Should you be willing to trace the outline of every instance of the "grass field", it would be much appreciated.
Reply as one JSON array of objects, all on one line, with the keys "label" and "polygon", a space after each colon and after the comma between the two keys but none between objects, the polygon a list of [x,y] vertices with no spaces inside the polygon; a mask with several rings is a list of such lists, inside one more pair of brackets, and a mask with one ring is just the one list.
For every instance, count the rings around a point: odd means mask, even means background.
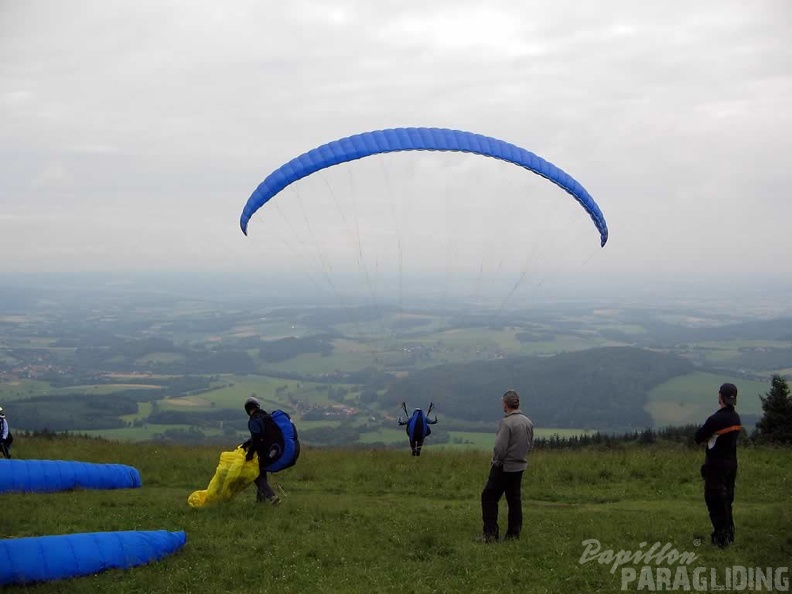
[{"label": "grass field", "polygon": [[284,388],[284,393],[291,391],[309,390],[313,388],[313,384],[264,376],[220,376],[220,385],[212,389],[194,396],[159,401],[160,406],[164,409],[176,409],[183,410],[185,406],[189,406],[190,410],[210,410],[214,408],[228,408],[239,409],[242,402],[253,394],[263,403],[271,407],[281,408],[288,407],[285,396],[278,394],[279,388]]},{"label": "grass field", "polygon": [[277,365],[263,364],[261,368],[265,370],[275,368],[280,372],[297,373],[303,373],[309,375],[315,375],[342,371],[349,372],[358,371],[374,365],[375,361],[381,359],[382,353],[369,350],[351,351],[347,348],[325,356],[317,353],[301,354]]},{"label": "grass field", "polygon": [[[361,370],[367,367],[385,364],[392,366],[403,365],[418,368],[447,363],[467,362],[472,360],[489,359],[501,354],[522,355],[546,355],[598,346],[603,340],[590,339],[561,335],[552,340],[524,343],[520,343],[515,336],[518,330],[514,328],[495,330],[484,328],[468,328],[448,330],[430,331],[433,327],[421,328],[429,332],[407,338],[362,342],[347,340],[335,340],[332,354],[325,356],[318,354],[305,354],[275,365],[279,371],[308,373],[314,374]],[[428,358],[416,361],[410,357],[409,349],[416,346],[431,350]]]},{"label": "grass field", "polygon": [[103,395],[112,394],[120,391],[137,390],[160,389],[163,387],[153,379],[148,383],[139,383],[135,384],[129,383],[106,384],[94,385],[86,385],[72,386],[60,388],[52,388],[46,391],[50,395],[70,395],[75,394],[98,395]]},{"label": "grass field", "polygon": [[50,389],[48,382],[31,380],[20,380],[16,381],[0,382],[0,402],[6,402],[28,398],[47,393]]},{"label": "grass field", "polygon": [[656,427],[694,423],[700,424],[717,409],[717,392],[720,385],[725,382],[733,382],[739,389],[737,410],[741,413],[762,414],[760,395],[764,395],[770,388],[770,382],[748,381],[738,378],[700,372],[697,372],[674,378],[656,387],[649,392],[646,409],[652,416]]},{"label": "grass field", "polygon": [[[305,449],[297,466],[273,477],[285,489],[284,503],[278,507],[256,505],[250,489],[229,503],[198,510],[190,509],[185,500],[193,490],[205,488],[215,469],[219,451],[205,447],[174,447],[148,443],[129,445],[77,438],[19,439],[14,450],[19,458],[70,459],[131,464],[141,471],[142,489],[115,491],[77,491],[49,494],[1,494],[0,535],[6,538],[111,530],[185,529],[189,538],[185,549],[152,565],[30,587],[8,586],[3,592],[68,593],[196,593],[200,592],[369,593],[469,592],[606,593],[621,591],[622,571],[606,558],[581,562],[585,540],[596,539],[603,549],[636,551],[644,543],[658,543],[697,556],[690,566],[723,573],[728,566],[788,568],[792,557],[792,457],[787,449],[746,448],[741,452],[735,513],[738,540],[727,551],[711,547],[706,540],[710,530],[698,470],[702,452],[675,446],[628,447],[612,450],[534,451],[523,487],[525,517],[522,540],[485,546],[474,541],[480,530],[479,494],[488,473],[488,453],[471,450],[428,449],[419,459],[404,451]],[[681,565],[667,562],[649,567],[677,569]],[[641,571],[641,564],[624,567]],[[635,581],[626,590],[637,590]]]},{"label": "grass field", "polygon": [[742,349],[781,349],[789,347],[789,341],[767,340],[725,340],[720,341],[692,343],[688,346],[692,349],[698,350],[704,353],[706,361],[713,364],[726,364],[740,356]]},{"label": "grass field", "polygon": [[548,355],[594,347],[602,344],[602,340],[588,340],[575,336],[558,335],[552,340],[521,343],[515,338],[519,329],[509,328],[497,331],[486,328],[467,328],[449,330],[423,336],[414,342],[418,343],[442,345],[442,351],[434,356],[435,364],[443,362],[464,362],[481,358],[482,353],[493,354],[497,353],[517,355]]}]

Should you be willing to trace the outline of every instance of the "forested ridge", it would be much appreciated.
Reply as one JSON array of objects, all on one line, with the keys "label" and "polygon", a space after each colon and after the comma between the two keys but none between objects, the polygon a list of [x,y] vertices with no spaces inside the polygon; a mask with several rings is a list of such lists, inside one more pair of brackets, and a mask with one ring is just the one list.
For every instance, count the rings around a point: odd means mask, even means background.
[{"label": "forested ridge", "polygon": [[391,386],[384,398],[389,401],[434,402],[453,417],[468,421],[494,421],[502,416],[498,401],[505,389],[514,388],[521,394],[524,409],[538,425],[562,428],[610,428],[652,426],[652,419],[644,409],[649,390],[673,377],[690,372],[694,365],[680,356],[650,350],[627,347],[606,347],[566,353],[550,357],[518,357],[440,366],[417,372]]}]

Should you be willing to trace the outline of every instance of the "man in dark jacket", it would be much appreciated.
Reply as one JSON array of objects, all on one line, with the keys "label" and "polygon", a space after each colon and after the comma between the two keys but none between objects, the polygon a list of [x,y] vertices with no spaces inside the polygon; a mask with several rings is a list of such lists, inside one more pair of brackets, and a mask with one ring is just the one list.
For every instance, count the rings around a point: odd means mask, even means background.
[{"label": "man in dark jacket", "polygon": [[718,396],[719,410],[710,416],[695,435],[696,444],[707,444],[705,461],[701,469],[701,474],[704,480],[704,495],[713,529],[711,537],[712,544],[724,548],[733,542],[735,537],[735,530],[732,513],[735,483],[737,472],[737,458],[736,451],[737,441],[741,428],[741,420],[735,409],[738,390],[734,384],[726,383],[720,387]]},{"label": "man in dark jacket", "polygon": [[[271,448],[278,448],[271,436],[268,436],[267,418],[268,414],[261,408],[258,400],[252,396],[246,400],[244,405],[245,411],[249,415],[248,428],[252,437],[241,445],[246,452],[246,460],[252,460],[254,454],[258,454],[259,475],[254,482],[257,488],[256,502],[267,502],[277,506],[281,501],[268,483],[266,467],[270,459]],[[271,422],[269,430],[274,430]]]}]

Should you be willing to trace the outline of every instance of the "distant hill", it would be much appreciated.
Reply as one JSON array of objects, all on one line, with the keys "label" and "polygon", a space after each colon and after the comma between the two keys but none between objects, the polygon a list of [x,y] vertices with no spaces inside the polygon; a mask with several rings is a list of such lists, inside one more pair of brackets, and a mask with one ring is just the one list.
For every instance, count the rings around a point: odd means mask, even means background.
[{"label": "distant hill", "polygon": [[628,427],[652,427],[652,418],[644,409],[648,391],[671,378],[688,373],[693,369],[692,363],[682,357],[652,350],[627,347],[607,347],[560,354],[552,357],[517,357],[498,360],[446,365],[412,373],[406,378],[393,384],[383,398],[389,403],[402,401],[421,403],[433,401],[451,417],[467,421],[494,421],[502,417],[499,400],[505,389],[514,388],[521,394],[524,410],[539,427],[616,429]]}]

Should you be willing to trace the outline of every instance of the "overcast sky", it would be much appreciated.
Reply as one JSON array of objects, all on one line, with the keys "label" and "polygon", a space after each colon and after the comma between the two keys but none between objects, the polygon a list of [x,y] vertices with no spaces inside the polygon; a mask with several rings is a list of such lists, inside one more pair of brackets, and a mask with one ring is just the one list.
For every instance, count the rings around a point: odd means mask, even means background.
[{"label": "overcast sky", "polygon": [[[427,268],[441,274],[461,268],[480,276],[503,269],[517,279],[578,272],[623,282],[651,272],[660,285],[683,278],[729,278],[739,285],[763,274],[792,282],[792,41],[792,4],[786,0],[636,2],[409,0],[188,1],[0,0],[0,272],[115,270],[277,270],[281,266],[302,270],[325,283],[346,266],[365,276],[379,271]],[[249,195],[271,170],[310,148],[357,132],[403,126],[434,126],[474,131],[522,146],[569,172],[593,195],[607,219],[611,237],[604,249],[587,214],[563,191],[527,171],[482,157],[424,153],[372,158],[327,171],[290,187],[252,218],[248,238],[239,231],[239,215]]]}]

